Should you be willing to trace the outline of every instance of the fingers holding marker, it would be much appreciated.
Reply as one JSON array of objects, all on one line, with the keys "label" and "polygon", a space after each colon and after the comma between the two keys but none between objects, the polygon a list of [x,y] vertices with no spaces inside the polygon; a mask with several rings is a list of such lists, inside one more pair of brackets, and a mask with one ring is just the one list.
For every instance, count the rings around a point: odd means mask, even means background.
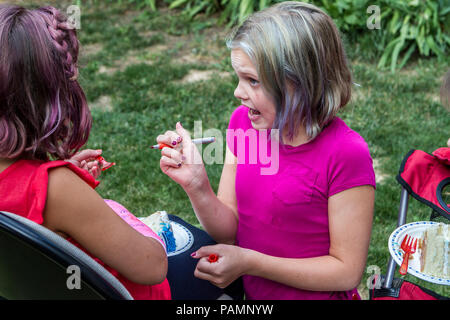
[{"label": "fingers holding marker", "polygon": [[[192,141],[189,131],[183,128],[180,122],[176,122],[176,132],[168,130],[164,133],[166,134],[158,135],[156,139],[157,144],[149,147],[155,149],[162,149],[165,147],[180,149],[179,146],[183,149],[190,149],[192,144],[202,144],[211,143],[216,141],[215,137],[208,137],[193,139]],[[186,142],[183,145],[182,142]]]},{"label": "fingers holding marker", "polygon": [[162,156],[160,160],[160,163],[162,166],[176,168],[180,168],[182,164],[181,162],[178,162],[173,159],[166,156]]},{"label": "fingers holding marker", "polygon": [[160,149],[162,158],[160,162],[161,166],[176,167],[180,167],[184,164],[202,164],[202,160],[201,155],[198,150],[193,146],[196,144],[203,144],[215,142],[215,137],[210,137],[198,138],[192,140],[189,131],[183,128],[180,122],[177,122],[176,127],[176,132],[170,130],[159,136],[156,139],[157,144],[150,146],[151,149]]},{"label": "fingers holding marker", "polygon": [[181,143],[182,142],[182,138],[180,135],[173,131],[166,131],[166,133],[162,135],[159,135],[156,140],[160,144],[164,144],[170,147],[175,147]]},{"label": "fingers holding marker", "polygon": [[191,141],[190,133],[182,127],[182,126],[180,122],[177,122],[176,125],[176,132],[182,139],[188,143],[192,142]]},{"label": "fingers holding marker", "polygon": [[[169,147],[163,147],[161,151],[162,158],[160,159],[166,158],[163,163],[165,163],[172,166],[179,167],[183,164],[184,156],[178,151]],[[172,161],[167,161],[170,160]]]}]

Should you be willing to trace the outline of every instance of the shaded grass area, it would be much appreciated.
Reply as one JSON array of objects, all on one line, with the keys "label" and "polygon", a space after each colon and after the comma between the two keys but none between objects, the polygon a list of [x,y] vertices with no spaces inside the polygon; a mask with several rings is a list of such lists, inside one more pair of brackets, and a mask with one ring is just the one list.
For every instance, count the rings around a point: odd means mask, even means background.
[{"label": "shaded grass area", "polygon": [[[118,163],[114,168],[103,173],[98,191],[104,198],[116,199],[138,216],[145,216],[161,209],[181,217],[190,223],[199,226],[187,197],[182,189],[159,170],[160,152],[149,149],[158,135],[174,128],[177,121],[181,121],[184,127],[192,131],[195,121],[202,121],[203,130],[215,127],[224,133],[232,110],[240,104],[232,94],[237,81],[236,76],[220,77],[219,72],[232,72],[224,39],[226,32],[214,26],[214,18],[189,21],[183,14],[163,9],[158,12],[136,12],[132,7],[110,3],[106,5],[99,2],[82,8],[82,28],[78,32],[82,46],[96,48],[80,58],[80,81],[92,106],[102,97],[107,96],[111,102],[111,110],[92,108],[94,123],[87,148],[102,148],[105,159]],[[439,62],[435,59],[417,59],[397,74],[376,69],[376,60],[370,49],[370,43],[346,43],[347,51],[352,65],[354,81],[362,86],[354,86],[352,102],[338,115],[367,141],[373,158],[377,160],[377,175],[385,177],[377,186],[373,230],[367,265],[377,265],[385,273],[389,255],[387,245],[388,237],[395,228],[400,197],[400,188],[395,178],[404,155],[411,149],[420,149],[430,153],[445,144],[449,137],[450,115],[439,103],[439,89],[442,76],[448,68],[448,61]],[[431,209],[411,199],[407,222],[429,219]],[[185,83],[181,80],[193,70],[213,70],[216,74],[207,81]],[[217,190],[222,167],[221,163],[205,166],[213,188]],[[442,294],[450,295],[448,288],[424,282],[408,275],[404,278]],[[360,288],[366,289],[367,279],[373,274],[365,273]]]}]

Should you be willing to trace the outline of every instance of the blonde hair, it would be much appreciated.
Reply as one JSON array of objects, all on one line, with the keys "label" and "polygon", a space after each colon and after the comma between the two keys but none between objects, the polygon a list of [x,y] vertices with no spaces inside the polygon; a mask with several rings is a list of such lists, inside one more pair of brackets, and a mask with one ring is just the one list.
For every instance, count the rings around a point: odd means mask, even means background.
[{"label": "blonde hair", "polygon": [[227,44],[230,49],[241,49],[246,53],[255,65],[262,86],[270,96],[274,98],[276,109],[276,117],[272,128],[287,131],[287,136],[290,140],[298,133],[299,127],[303,125],[309,138],[314,139],[321,131],[335,116],[338,110],[347,104],[351,96],[352,79],[338,30],[331,18],[320,9],[312,5],[299,2],[290,1],[280,3],[252,15],[239,27],[235,30]]}]

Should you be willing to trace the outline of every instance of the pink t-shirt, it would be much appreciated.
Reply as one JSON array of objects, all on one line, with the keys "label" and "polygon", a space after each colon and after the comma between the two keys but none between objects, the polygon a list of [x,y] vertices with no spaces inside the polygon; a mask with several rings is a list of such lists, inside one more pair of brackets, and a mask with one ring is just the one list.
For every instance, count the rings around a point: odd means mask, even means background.
[{"label": "pink t-shirt", "polygon": [[[367,144],[359,134],[352,130],[340,119],[336,117],[313,141],[297,147],[279,145],[279,153],[273,146],[274,142],[267,138],[271,132],[253,130],[248,117],[248,108],[240,106],[232,114],[227,132],[227,144],[238,159],[236,178],[236,192],[239,222],[236,238],[237,245],[277,257],[304,258],[328,255],[330,244],[328,216],[328,198],[337,193],[356,186],[367,185],[375,186],[375,177],[371,158]],[[259,277],[245,275],[243,279],[247,299],[281,299],[285,300],[304,299],[351,299],[357,293],[356,289],[346,292],[325,292],[301,290]],[[241,134],[245,132],[245,144]]]}]

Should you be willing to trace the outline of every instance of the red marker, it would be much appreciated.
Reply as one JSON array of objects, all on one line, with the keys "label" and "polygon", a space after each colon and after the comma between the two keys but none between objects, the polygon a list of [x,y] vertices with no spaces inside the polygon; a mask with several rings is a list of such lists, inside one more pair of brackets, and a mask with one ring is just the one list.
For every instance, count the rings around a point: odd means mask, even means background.
[{"label": "red marker", "polygon": [[106,161],[102,156],[99,156],[95,159],[98,160],[102,169],[102,171],[104,171],[110,168],[117,163],[112,162],[112,163]]},{"label": "red marker", "polygon": [[172,147],[166,144],[162,143],[158,143],[158,144],[152,146],[149,148],[156,149],[161,149],[165,147],[172,148]]},{"label": "red marker", "polygon": [[[215,142],[215,137],[205,137],[207,138],[194,139],[191,141],[195,144],[204,144],[208,143]],[[152,149],[161,149],[165,147],[173,148],[174,147],[163,143],[159,143],[150,147]]]},{"label": "red marker", "polygon": [[208,258],[208,262],[213,263],[218,261],[218,257],[219,258],[217,254],[210,254]]}]

